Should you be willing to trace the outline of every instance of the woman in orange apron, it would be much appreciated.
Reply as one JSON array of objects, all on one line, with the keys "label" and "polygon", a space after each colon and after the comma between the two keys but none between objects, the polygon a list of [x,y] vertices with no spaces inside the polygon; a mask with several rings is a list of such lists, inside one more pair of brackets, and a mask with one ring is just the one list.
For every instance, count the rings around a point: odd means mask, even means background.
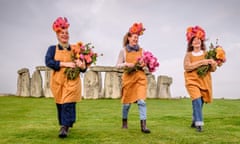
[{"label": "woman in orange apron", "polygon": [[[150,133],[150,131],[146,126],[146,103],[145,101],[146,97],[147,83],[147,79],[145,74],[143,70],[139,70],[129,74],[125,72],[124,71],[122,78],[122,96],[121,101],[123,105],[122,106],[122,128],[127,129],[128,127],[127,123],[129,110],[132,103],[137,103],[138,105],[139,110],[140,120],[141,131],[144,133]],[[129,32],[124,36],[124,40],[123,44],[124,48],[121,50],[118,58],[117,67],[133,67],[139,57],[141,57],[143,52],[143,49],[139,47],[138,43],[138,39],[139,35],[143,34],[144,28],[143,28],[141,23],[137,24],[135,23],[129,30]]]},{"label": "woman in orange apron", "polygon": [[[184,59],[184,65],[185,73],[184,71],[185,82],[185,86],[192,100],[192,111],[193,109],[192,122],[191,127],[196,129],[199,133],[203,130],[202,128],[204,124],[203,121],[203,116],[202,112],[203,104],[206,103],[210,103],[212,100],[212,87],[211,76],[210,72],[212,72],[216,70],[217,63],[214,60],[210,59],[205,59],[206,52],[205,43],[204,45],[205,37],[205,33],[204,31],[201,27],[197,26],[195,27],[190,27],[187,32],[187,37],[188,43],[187,52]],[[210,64],[211,66],[211,71],[208,72],[204,77],[200,77],[197,73],[197,68],[203,65],[208,65]]]},{"label": "woman in orange apron", "polygon": [[70,45],[68,41],[69,41],[69,36],[68,29],[69,25],[66,18],[59,17],[53,24],[53,29],[56,33],[57,38],[58,40],[58,44],[49,47],[45,57],[46,66],[50,67],[53,70],[51,75],[50,86],[52,92],[54,97],[57,108],[58,118],[59,123],[61,127],[60,129],[59,136],[60,138],[64,138],[68,136],[69,127],[72,127],[76,119],[76,102],[80,101],[81,97],[81,82],[79,77],[73,80],[68,80],[64,72],[67,67],[73,68],[77,66],[81,68],[82,72],[86,72],[86,65],[84,61],[79,60],[74,62],[71,60],[72,48],[75,45]]}]

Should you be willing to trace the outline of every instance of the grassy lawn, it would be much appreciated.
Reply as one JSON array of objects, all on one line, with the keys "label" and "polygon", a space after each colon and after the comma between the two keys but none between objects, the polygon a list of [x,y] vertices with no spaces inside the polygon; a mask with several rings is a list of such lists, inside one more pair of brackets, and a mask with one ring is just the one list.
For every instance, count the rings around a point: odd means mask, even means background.
[{"label": "grassy lawn", "polygon": [[133,104],[130,110],[129,117],[129,129],[125,130],[121,129],[121,104],[119,99],[115,100],[110,99],[90,100],[83,100],[77,104],[77,121],[74,126],[74,128],[70,130],[70,135],[65,139],[58,138],[58,132],[59,128],[56,117],[56,109],[55,104],[52,98],[27,98],[10,96],[8,97],[0,97],[0,144],[60,144],[64,143],[75,144],[156,144],[209,144],[240,143],[240,100],[214,100],[212,104],[208,104],[204,105],[204,123],[205,121],[204,131],[201,133],[196,132],[195,129],[190,128],[191,120],[191,101],[187,99],[164,100],[158,99],[148,99],[147,104],[148,116],[147,125],[151,132],[150,134],[145,134],[141,133],[140,129],[138,109],[137,105]]}]

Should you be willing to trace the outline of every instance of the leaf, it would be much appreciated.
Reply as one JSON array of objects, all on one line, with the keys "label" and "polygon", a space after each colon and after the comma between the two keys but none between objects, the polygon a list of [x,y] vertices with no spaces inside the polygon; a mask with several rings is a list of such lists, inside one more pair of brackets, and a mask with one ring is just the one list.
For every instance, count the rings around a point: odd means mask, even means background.
[{"label": "leaf", "polygon": [[205,65],[201,66],[197,69],[197,73],[200,77],[204,77],[210,69],[211,65],[209,64],[210,65]]},{"label": "leaf", "polygon": [[79,76],[80,72],[80,68],[78,67],[74,68],[66,68],[64,72],[65,73],[68,80],[73,80],[77,78]]}]

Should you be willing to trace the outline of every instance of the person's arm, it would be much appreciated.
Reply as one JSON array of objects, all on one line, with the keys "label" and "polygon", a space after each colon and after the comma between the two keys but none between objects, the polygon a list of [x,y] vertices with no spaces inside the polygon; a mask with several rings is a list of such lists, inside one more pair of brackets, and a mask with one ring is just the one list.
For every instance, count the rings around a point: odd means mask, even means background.
[{"label": "person's arm", "polygon": [[214,60],[213,60],[210,62],[211,66],[210,72],[211,70],[211,72],[215,72],[217,68],[217,62]]},{"label": "person's arm", "polygon": [[88,67],[87,66],[85,60],[83,60],[77,59],[79,60],[75,60],[76,64],[80,69],[80,72],[84,73],[85,72],[86,72]]},{"label": "person's arm", "polygon": [[60,69],[60,61],[58,61],[54,60],[55,53],[56,49],[56,46],[50,46],[47,51],[45,58],[45,62],[46,66],[56,71],[59,71]]},{"label": "person's arm", "polygon": [[61,62],[54,59],[56,50],[56,46],[50,46],[47,51],[45,58],[45,62],[46,66],[56,71],[59,71],[61,67],[70,67],[74,68],[75,67],[75,63],[71,62]]},{"label": "person's arm", "polygon": [[118,59],[117,62],[116,67],[120,68],[125,66],[125,61],[124,54],[124,50],[122,49],[119,53]]},{"label": "person's arm", "polygon": [[133,63],[129,63],[125,62],[125,58],[124,49],[122,49],[119,54],[117,62],[116,67],[121,68],[125,67],[125,66],[129,67],[133,67],[135,65]]},{"label": "person's arm", "polygon": [[192,71],[203,65],[208,65],[209,63],[209,59],[205,59],[194,62],[191,62],[190,59],[190,53],[188,53],[185,55],[184,62],[184,67],[185,71],[190,72],[188,71]]}]

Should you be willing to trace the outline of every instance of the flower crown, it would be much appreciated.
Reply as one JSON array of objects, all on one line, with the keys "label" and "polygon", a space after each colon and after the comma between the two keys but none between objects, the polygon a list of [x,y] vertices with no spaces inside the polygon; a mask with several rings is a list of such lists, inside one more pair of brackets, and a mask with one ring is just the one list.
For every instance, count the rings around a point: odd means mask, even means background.
[{"label": "flower crown", "polygon": [[68,28],[70,24],[69,25],[68,21],[66,17],[58,17],[54,22],[52,26],[52,27],[55,32],[58,32],[62,30],[63,29],[68,29]]},{"label": "flower crown", "polygon": [[143,24],[141,23],[134,23],[129,29],[129,33],[134,34],[142,35],[145,30],[145,28],[143,28]]},{"label": "flower crown", "polygon": [[196,37],[202,40],[205,40],[205,32],[200,26],[196,26],[194,27],[189,27],[187,28],[187,32],[186,35],[188,43],[193,37]]}]

